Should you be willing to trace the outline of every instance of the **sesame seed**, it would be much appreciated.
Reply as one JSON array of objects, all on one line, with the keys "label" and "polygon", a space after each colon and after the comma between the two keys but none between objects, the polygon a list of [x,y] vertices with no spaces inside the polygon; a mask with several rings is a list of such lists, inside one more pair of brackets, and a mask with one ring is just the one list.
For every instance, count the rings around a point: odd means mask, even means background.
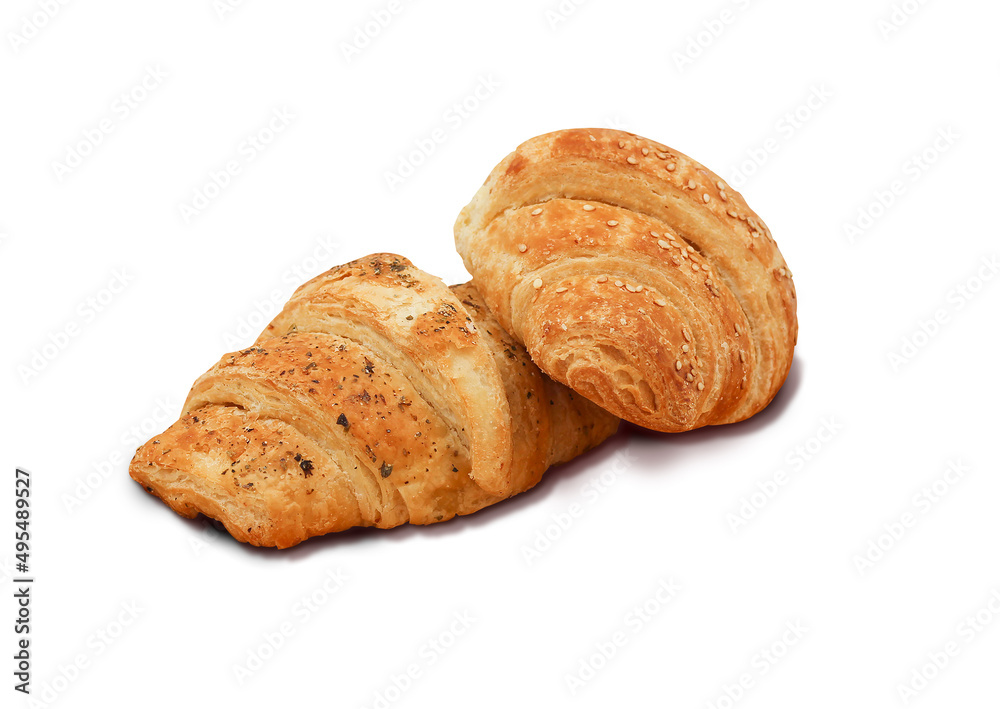
[{"label": "sesame seed", "polygon": [[675,248],[681,248],[680,243],[674,240],[670,240],[670,246],[674,247]]},{"label": "sesame seed", "polygon": [[517,247],[520,252],[523,253],[527,251],[527,245],[523,244],[519,244]]},{"label": "sesame seed", "polygon": [[739,351],[739,359],[741,363],[745,363],[746,360],[745,355],[743,351]]},{"label": "sesame seed", "polygon": [[705,387],[705,386],[703,382],[699,382],[697,386],[697,387],[699,391],[703,391]]},{"label": "sesame seed", "polygon": [[704,193],[703,196],[703,200],[706,204],[710,202],[711,201],[711,197],[708,193]]},{"label": "sesame seed", "polygon": [[728,201],[728,197],[726,192],[724,191],[726,190],[721,190],[720,193],[720,198],[723,202],[727,202]]},{"label": "sesame seed", "polygon": [[737,323],[734,327],[736,335],[739,336],[741,333],[740,327]]},{"label": "sesame seed", "polygon": [[658,306],[662,307],[666,306],[667,302],[664,298],[659,298],[654,301],[654,303]]},{"label": "sesame seed", "polygon": [[679,371],[682,367],[682,363],[680,360],[676,360],[675,365],[675,369]]},{"label": "sesame seed", "polygon": [[668,157],[667,153],[661,152],[656,152],[656,155],[659,159],[664,160]]},{"label": "sesame seed", "polygon": [[700,267],[698,263],[692,263],[692,270],[696,271],[700,270]]},{"label": "sesame seed", "polygon": [[625,287],[627,291],[628,291],[632,293],[638,292],[636,288],[630,284],[626,283]]},{"label": "sesame seed", "polygon": [[597,282],[600,283],[604,283],[608,281],[608,277],[606,275],[602,275],[597,278]]},{"label": "sesame seed", "polygon": [[720,180],[716,183],[719,190],[725,190],[726,187],[725,183]]},{"label": "sesame seed", "polygon": [[682,328],[682,335],[685,340],[685,341],[690,342],[691,340],[691,336],[689,332],[686,328]]},{"label": "sesame seed", "polygon": [[624,149],[625,147],[625,143],[622,139],[618,142],[618,146],[620,149]]},{"label": "sesame seed", "polygon": [[680,260],[676,257],[671,257],[671,263],[676,266],[680,266]]},{"label": "sesame seed", "polygon": [[649,152],[650,152],[648,148],[642,148],[642,150],[641,151],[644,156],[648,156]]},{"label": "sesame seed", "polygon": [[639,285],[637,286],[636,287],[636,292],[642,292],[644,288],[644,286],[643,285]]},{"label": "sesame seed", "polygon": [[537,208],[531,212],[532,217],[533,216],[537,216],[541,214],[543,210],[541,208]]},{"label": "sesame seed", "polygon": [[606,224],[610,227],[615,227],[618,225],[618,221],[614,220],[609,220]]},{"label": "sesame seed", "polygon": [[536,278],[533,282],[533,287],[536,289],[542,288],[543,282],[541,278]]},{"label": "sesame seed", "polygon": [[659,232],[651,231],[650,234],[653,237],[658,239],[660,236]]},{"label": "sesame seed", "polygon": [[590,140],[596,142],[596,138],[592,135],[589,135]]},{"label": "sesame seed", "polygon": [[697,187],[697,183],[692,179],[689,179],[687,186],[688,189],[693,190]]},{"label": "sesame seed", "polygon": [[687,251],[690,253],[695,253],[695,250],[691,245],[687,246]]},{"label": "sesame seed", "polygon": [[682,352],[686,353],[689,352],[690,348],[691,347],[687,344],[684,344],[682,347]]},{"label": "sesame seed", "polygon": [[667,171],[672,172],[676,169],[676,164],[672,162],[666,165],[666,167]]},{"label": "sesame seed", "polygon": [[561,288],[557,288],[555,292],[558,293],[563,293],[567,291],[569,289],[565,287],[559,287]]},{"label": "sesame seed", "polygon": [[630,164],[634,165],[638,164],[638,160],[634,157],[633,156],[629,156],[626,161]]},{"label": "sesame seed", "polygon": [[695,379],[692,373],[688,373],[685,378],[687,382],[691,382]]},{"label": "sesame seed", "polygon": [[661,239],[657,241],[657,244],[660,248],[665,249],[669,246],[667,242]]},{"label": "sesame seed", "polygon": [[737,218],[737,213],[733,210],[729,209],[728,211],[727,209],[727,215],[728,215],[733,218]]},{"label": "sesame seed", "polygon": [[783,268],[779,268],[779,272],[782,276],[786,275],[786,269],[782,267]]},{"label": "sesame seed", "polygon": [[585,204],[582,208],[586,211],[593,211],[596,209],[593,205],[589,204]]},{"label": "sesame seed", "polygon": [[615,286],[620,288],[621,287],[624,285],[622,281],[618,280],[615,281]]}]

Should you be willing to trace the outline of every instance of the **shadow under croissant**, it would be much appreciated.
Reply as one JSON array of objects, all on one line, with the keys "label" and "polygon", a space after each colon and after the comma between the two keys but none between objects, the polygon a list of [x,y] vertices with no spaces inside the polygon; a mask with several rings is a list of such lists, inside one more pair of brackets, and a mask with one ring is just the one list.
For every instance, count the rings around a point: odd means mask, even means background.
[{"label": "shadow under croissant", "polygon": [[[600,446],[546,472],[540,483],[532,489],[474,513],[431,525],[417,525],[405,524],[388,530],[365,527],[310,538],[291,548],[258,547],[239,542],[232,538],[219,523],[214,523],[219,531],[211,543],[231,544],[244,552],[265,559],[297,559],[337,546],[404,541],[415,536],[427,535],[438,536],[455,534],[489,523],[498,516],[509,514],[529,505],[536,505],[563,484],[586,475],[587,471],[602,470],[605,463],[637,439],[672,446],[688,446],[709,445],[727,439],[753,434],[779,418],[794,398],[801,384],[802,372],[801,358],[795,358],[784,384],[770,404],[758,414],[742,422],[720,426],[710,426],[683,433],[662,433],[646,429],[623,421],[617,433]],[[200,535],[212,521],[200,515],[192,520],[175,515],[176,520],[189,527],[192,535]]]},{"label": "shadow under croissant", "polygon": [[265,548],[234,542],[248,553],[269,557],[286,557],[299,558],[327,548],[345,544],[355,544],[388,541],[402,541],[417,536],[443,536],[460,533],[468,529],[488,524],[496,517],[512,513],[524,507],[537,504],[556,489],[562,480],[570,480],[586,474],[587,470],[603,469],[603,465],[629,444],[629,437],[620,431],[599,446],[563,464],[554,467],[547,471],[538,485],[531,489],[469,515],[457,516],[447,521],[430,525],[417,525],[407,524],[387,530],[360,527],[345,531],[311,538],[291,548],[284,550]]}]

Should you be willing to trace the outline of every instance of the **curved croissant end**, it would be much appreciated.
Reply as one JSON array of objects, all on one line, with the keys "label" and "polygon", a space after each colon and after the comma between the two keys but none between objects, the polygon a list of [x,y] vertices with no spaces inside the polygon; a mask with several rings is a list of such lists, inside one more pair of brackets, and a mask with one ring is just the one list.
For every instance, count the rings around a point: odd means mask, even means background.
[{"label": "curved croissant end", "polygon": [[262,546],[290,547],[309,537],[358,526],[393,527],[407,522],[426,524],[469,513],[534,486],[548,467],[569,459],[607,438],[617,429],[618,420],[544,376],[499,326],[471,285],[450,288],[393,254],[376,254],[324,273],[301,287],[253,346],[226,356],[194,384],[180,420],[138,450],[130,468],[131,476],[185,517],[203,514],[221,521],[236,539]]},{"label": "curved croissant end", "polygon": [[601,128],[558,131],[528,140],[498,165],[455,223],[456,244],[475,284],[504,327],[524,344],[541,370],[622,418],[659,431],[676,431],[743,420],[763,409],[778,391],[788,373],[797,336],[796,297],[790,273],[767,227],[738,194],[713,172],[679,152],[629,133]]}]

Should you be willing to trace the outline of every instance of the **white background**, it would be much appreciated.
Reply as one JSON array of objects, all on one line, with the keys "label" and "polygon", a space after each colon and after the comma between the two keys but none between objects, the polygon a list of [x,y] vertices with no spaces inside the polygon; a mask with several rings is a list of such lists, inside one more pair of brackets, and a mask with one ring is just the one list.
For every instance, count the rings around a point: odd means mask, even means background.
[{"label": "white background", "polygon": [[[0,279],[4,318],[2,556],[6,578],[13,562],[13,468],[32,471],[33,685],[38,706],[307,706],[370,707],[388,691],[392,706],[904,707],[903,688],[917,688],[911,707],[1000,706],[1000,531],[997,433],[997,277],[985,264],[997,254],[998,5],[976,2],[877,2],[563,2],[514,2],[404,1],[361,50],[344,54],[384,3],[248,2],[220,15],[219,3],[70,2],[47,18],[41,1],[3,3],[0,90]],[[579,125],[623,127],[687,152],[732,181],[771,228],[796,277],[801,332],[791,377],[773,405],[748,423],[681,435],[654,435],[628,427],[596,452],[550,473],[536,490],[469,518],[434,527],[336,534],[281,552],[240,545],[200,520],[184,521],[129,480],[126,466],[137,444],[172,422],[192,381],[224,353],[252,341],[271,305],[320,270],[375,251],[395,251],[453,283],[468,278],[452,245],[451,223],[497,161],[530,135]],[[13,585],[3,579],[3,706],[28,704],[13,688]],[[193,218],[180,213],[231,159],[241,171]],[[269,144],[254,153],[245,144],[276,112],[293,115]],[[601,666],[575,693],[568,682],[585,664]],[[411,664],[421,675],[398,692],[392,682]],[[617,631],[625,641],[606,662],[598,655]],[[459,636],[448,635],[456,613],[475,619]],[[679,588],[664,604],[654,599],[662,579]],[[575,505],[582,512],[563,531],[551,526]],[[968,469],[954,484],[943,483],[950,461]],[[330,595],[323,581],[338,570],[347,580]],[[785,484],[751,500],[781,470]],[[291,631],[274,652],[266,645],[283,626]],[[530,563],[524,550],[552,540]],[[650,602],[645,621],[631,610]],[[142,96],[129,109],[120,95]]]}]

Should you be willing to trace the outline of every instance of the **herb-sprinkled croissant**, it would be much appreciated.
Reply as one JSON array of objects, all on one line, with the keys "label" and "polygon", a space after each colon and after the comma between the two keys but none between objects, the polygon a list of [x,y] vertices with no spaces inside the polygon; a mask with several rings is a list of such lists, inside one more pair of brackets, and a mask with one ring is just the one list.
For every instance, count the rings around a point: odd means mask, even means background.
[{"label": "herb-sprinkled croissant", "polygon": [[260,546],[290,547],[308,538],[357,526],[392,527],[406,523],[430,524],[474,511],[533,487],[548,467],[575,457],[615,433],[618,419],[543,375],[520,347],[502,330],[472,285],[449,287],[393,254],[376,254],[328,271],[300,287],[253,346],[226,356],[194,384],[179,421],[140,448],[130,466],[130,476],[180,514],[190,518],[202,513],[221,522],[236,539]]}]

